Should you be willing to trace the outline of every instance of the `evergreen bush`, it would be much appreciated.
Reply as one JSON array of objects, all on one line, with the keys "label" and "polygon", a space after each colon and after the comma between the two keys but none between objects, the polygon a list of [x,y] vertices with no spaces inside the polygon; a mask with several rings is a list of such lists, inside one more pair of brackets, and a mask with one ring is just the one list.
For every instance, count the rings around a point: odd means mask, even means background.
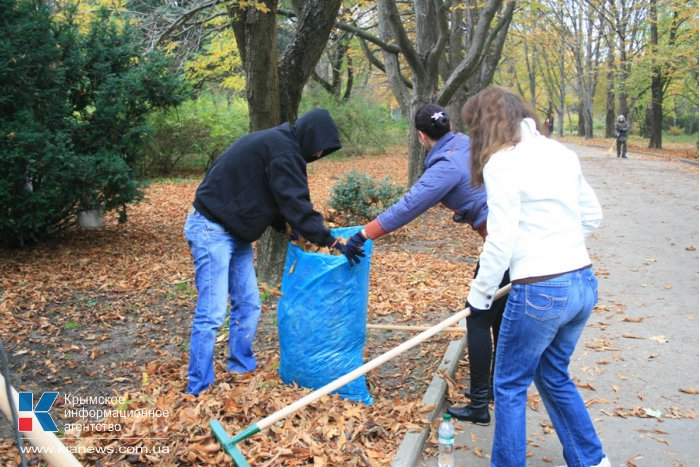
[{"label": "evergreen bush", "polygon": [[0,196],[0,245],[21,245],[37,241],[74,222],[77,212],[83,209],[120,209],[120,220],[126,220],[126,204],[139,199],[140,191],[132,169],[138,158],[137,147],[146,131],[144,117],[151,109],[179,103],[184,93],[179,77],[168,71],[168,61],[158,54],[144,54],[138,47],[134,31],[129,26],[110,21],[111,13],[100,9],[89,24],[77,24],[70,8],[66,7],[64,21],[55,21],[45,1],[0,0],[0,82]]},{"label": "evergreen bush", "polygon": [[392,183],[388,177],[381,179],[375,179],[363,172],[352,171],[342,175],[333,187],[329,202],[329,206],[340,213],[347,222],[355,224],[364,223],[371,220],[397,201],[405,190],[402,186]]}]

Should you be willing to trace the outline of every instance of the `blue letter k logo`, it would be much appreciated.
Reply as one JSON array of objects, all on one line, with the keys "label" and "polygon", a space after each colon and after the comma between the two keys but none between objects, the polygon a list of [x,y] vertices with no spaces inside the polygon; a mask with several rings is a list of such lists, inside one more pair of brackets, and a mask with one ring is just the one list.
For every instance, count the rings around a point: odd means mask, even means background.
[{"label": "blue letter k logo", "polygon": [[[35,408],[33,405],[33,393],[29,392],[19,392],[19,412],[33,412],[36,418],[44,431],[54,432],[58,431],[57,427],[49,413],[48,413],[55,401],[58,395],[58,392],[43,392]],[[22,418],[20,418],[20,423],[22,422]],[[29,425],[31,431],[31,422]]]}]

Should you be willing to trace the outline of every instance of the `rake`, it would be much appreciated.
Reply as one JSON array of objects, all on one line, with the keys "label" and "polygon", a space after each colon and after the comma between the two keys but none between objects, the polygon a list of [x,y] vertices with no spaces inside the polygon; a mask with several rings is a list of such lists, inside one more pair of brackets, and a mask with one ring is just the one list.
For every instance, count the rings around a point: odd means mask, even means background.
[{"label": "rake", "polygon": [[[225,429],[218,420],[214,420],[209,423],[214,435],[221,444],[224,450],[233,460],[238,467],[251,467],[236,444],[256,434],[313,402],[359,377],[389,360],[410,349],[450,326],[469,316],[471,312],[467,307],[436,325],[428,329],[341,377],[312,392],[295,402],[282,409],[251,425],[233,437],[229,437]],[[494,301],[502,297],[510,291],[512,285],[508,284],[497,291],[494,297]]]},{"label": "rake", "polygon": [[613,155],[613,151],[615,147],[616,141],[617,143],[617,138],[615,138],[612,143],[610,147],[607,152],[608,157]]}]

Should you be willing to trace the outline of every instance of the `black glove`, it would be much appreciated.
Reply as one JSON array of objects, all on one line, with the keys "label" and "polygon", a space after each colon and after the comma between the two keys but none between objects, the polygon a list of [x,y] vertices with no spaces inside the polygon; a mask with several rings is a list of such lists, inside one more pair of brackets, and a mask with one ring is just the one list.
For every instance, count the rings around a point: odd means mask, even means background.
[{"label": "black glove", "polygon": [[289,241],[295,241],[299,239],[299,233],[293,230],[288,234]]},{"label": "black glove", "polygon": [[357,232],[357,233],[350,237],[350,238],[346,244],[346,249],[350,249],[362,252],[364,243],[365,243],[366,239],[361,232]]},{"label": "black glove", "polygon": [[360,263],[360,257],[365,257],[362,246],[366,240],[359,231],[349,239],[345,246],[338,242],[337,242],[332,246],[344,254],[350,265],[351,266]]},{"label": "black glove", "polygon": [[487,309],[480,309],[475,307],[467,301],[466,305],[471,311],[471,315],[469,316],[473,316],[475,317],[483,314],[487,312],[489,310]]}]

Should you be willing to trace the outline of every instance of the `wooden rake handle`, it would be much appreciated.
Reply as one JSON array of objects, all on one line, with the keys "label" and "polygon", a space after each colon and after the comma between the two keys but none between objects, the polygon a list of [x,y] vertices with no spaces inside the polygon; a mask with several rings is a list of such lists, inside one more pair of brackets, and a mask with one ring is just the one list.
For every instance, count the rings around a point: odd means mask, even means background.
[{"label": "wooden rake handle", "polygon": [[[308,394],[297,401],[259,421],[256,426],[261,431],[324,396],[361,376],[391,359],[410,349],[452,325],[469,316],[471,312],[469,308],[465,308],[436,325],[424,331],[405,342],[377,357],[343,376]],[[497,291],[493,299],[496,300],[507,294],[511,288],[510,283]]]},{"label": "wooden rake handle", "polygon": [[[420,325],[400,325],[378,324],[368,324],[366,327],[371,330],[393,330],[402,331],[417,332],[424,331],[430,329],[430,326]],[[467,328],[457,327],[449,327],[442,330],[442,332],[461,333],[463,334],[467,332]]]}]

